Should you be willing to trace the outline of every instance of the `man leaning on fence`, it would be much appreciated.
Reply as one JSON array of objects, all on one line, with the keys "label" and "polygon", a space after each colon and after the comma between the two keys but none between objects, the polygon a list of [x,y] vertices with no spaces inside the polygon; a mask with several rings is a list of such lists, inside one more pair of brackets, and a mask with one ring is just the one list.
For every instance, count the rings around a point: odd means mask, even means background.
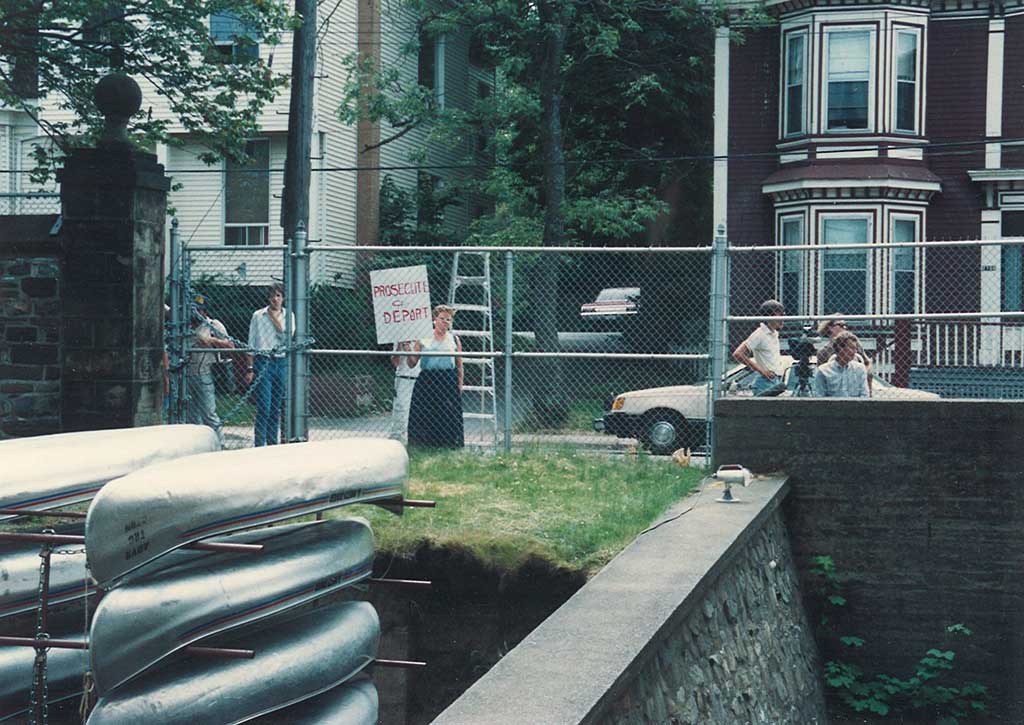
[{"label": "man leaning on fence", "polygon": [[[248,366],[245,380],[247,385],[252,385],[256,408],[254,431],[254,447],[278,444],[287,366],[286,360],[287,336],[284,303],[284,286],[275,282],[268,290],[268,306],[254,311],[250,323],[248,345],[251,349],[248,356]],[[295,329],[294,314],[291,318],[291,331],[294,336]]]},{"label": "man leaning on fence", "polygon": [[[209,426],[216,432],[218,440],[222,441],[222,424],[216,409],[216,390],[212,366],[218,362],[217,349],[233,349],[234,346],[227,333],[225,326],[219,321],[209,316],[207,299],[198,293],[193,299],[191,324],[192,330],[190,345],[193,349],[189,356],[187,375],[188,404],[187,417],[189,423]],[[210,352],[198,351],[194,348],[209,348]]]},{"label": "man leaning on fence", "polygon": [[835,355],[829,361],[817,366],[813,383],[813,394],[817,397],[869,397],[867,370],[865,365],[856,359],[860,346],[857,336],[847,331],[838,334],[832,340]]},{"label": "man leaning on fence", "polygon": [[777,318],[784,314],[784,307],[778,300],[770,299],[763,302],[760,307],[760,312],[765,318],[753,332],[735,349],[733,356],[735,360],[757,374],[753,384],[753,393],[758,396],[778,395],[784,388],[783,374],[784,370],[780,350],[779,332],[785,323]]}]

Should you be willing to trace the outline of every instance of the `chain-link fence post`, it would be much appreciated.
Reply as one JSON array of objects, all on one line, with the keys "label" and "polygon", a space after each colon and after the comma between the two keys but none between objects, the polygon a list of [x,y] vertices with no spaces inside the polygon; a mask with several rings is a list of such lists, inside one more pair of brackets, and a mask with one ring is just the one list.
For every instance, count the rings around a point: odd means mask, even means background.
[{"label": "chain-link fence post", "polygon": [[300,221],[295,232],[292,252],[290,256],[290,276],[294,286],[291,303],[295,319],[295,333],[294,344],[290,345],[291,351],[289,369],[289,397],[292,401],[291,409],[292,421],[288,441],[308,441],[308,344],[309,320],[308,316],[309,284],[307,241],[307,232],[304,224]]},{"label": "chain-link fence post", "polygon": [[714,402],[720,397],[728,347],[726,319],[728,312],[728,259],[726,229],[724,225],[718,225],[712,246],[710,293],[709,328],[710,379],[707,421],[710,428],[710,458],[714,457],[715,428],[714,421]]},{"label": "chain-link fence post", "polygon": [[295,279],[292,255],[294,244],[294,234],[285,241],[283,253],[283,282],[285,289],[284,317],[286,376],[284,390],[284,417],[282,435],[282,442],[291,442],[294,437],[294,399],[293,394],[294,366],[294,309]]},{"label": "chain-link fence post", "polygon": [[512,340],[513,330],[513,288],[514,276],[513,272],[514,256],[512,250],[507,250],[505,254],[505,269],[506,273],[505,296],[504,374],[504,414],[503,419],[504,449],[506,454],[511,453],[512,425],[512,390],[513,368],[512,354],[513,346]]},{"label": "chain-link fence post", "polygon": [[186,423],[187,390],[186,385],[188,336],[191,302],[189,295],[188,265],[187,254],[181,242],[179,223],[175,217],[171,223],[170,246],[171,262],[170,266],[171,284],[168,360],[171,399],[168,406],[168,416],[171,423]]}]

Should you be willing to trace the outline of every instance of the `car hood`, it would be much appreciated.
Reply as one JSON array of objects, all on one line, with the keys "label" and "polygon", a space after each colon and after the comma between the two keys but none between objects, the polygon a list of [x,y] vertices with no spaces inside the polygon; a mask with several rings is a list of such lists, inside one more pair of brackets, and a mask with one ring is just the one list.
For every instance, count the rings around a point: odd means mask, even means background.
[{"label": "car hood", "polygon": [[616,396],[630,399],[639,398],[664,398],[674,396],[684,396],[701,395],[706,394],[708,387],[708,383],[702,384],[678,385],[629,391]]}]

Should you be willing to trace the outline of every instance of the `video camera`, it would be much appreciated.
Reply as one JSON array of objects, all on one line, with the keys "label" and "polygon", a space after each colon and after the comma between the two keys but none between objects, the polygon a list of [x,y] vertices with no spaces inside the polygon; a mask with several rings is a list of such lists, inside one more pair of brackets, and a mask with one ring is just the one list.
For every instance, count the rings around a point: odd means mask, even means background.
[{"label": "video camera", "polygon": [[787,339],[790,355],[797,361],[796,372],[798,383],[796,389],[796,396],[810,396],[810,386],[809,381],[812,374],[810,363],[810,357],[816,354],[816,343],[821,341],[820,337],[812,334],[813,328],[812,324],[807,323],[802,326],[802,334],[798,337],[792,337]]}]

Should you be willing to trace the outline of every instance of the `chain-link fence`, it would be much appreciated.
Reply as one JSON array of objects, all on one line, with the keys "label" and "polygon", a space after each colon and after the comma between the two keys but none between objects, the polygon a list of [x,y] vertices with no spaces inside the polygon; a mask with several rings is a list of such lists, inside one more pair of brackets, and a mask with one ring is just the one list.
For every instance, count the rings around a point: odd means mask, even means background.
[{"label": "chain-link fence", "polygon": [[0,215],[26,215],[59,214],[61,210],[59,190],[52,176],[43,178],[30,171],[17,171],[9,170],[0,175]]},{"label": "chain-link fence", "polygon": [[[720,239],[712,246],[689,248],[474,248],[310,246],[308,253],[287,255],[283,247],[192,247],[183,253],[184,300],[200,294],[235,350],[199,348],[193,326],[202,323],[201,314],[176,331],[191,338],[176,369],[197,372],[196,356],[219,357],[210,375],[226,447],[252,446],[258,439],[262,382],[260,360],[268,351],[249,347],[252,313],[266,305],[268,285],[288,278],[289,259],[304,258],[306,284],[288,283],[286,309],[292,309],[292,290],[306,293],[299,318],[291,345],[281,336],[282,349],[298,355],[291,381],[281,382],[283,401],[268,414],[284,420],[285,437],[322,439],[351,436],[389,436],[423,445],[473,445],[496,449],[528,445],[643,447],[660,454],[707,444],[712,396],[801,395],[913,399],[944,397],[1024,398],[1021,240],[729,247]],[[182,374],[177,416],[202,413],[201,391]],[[782,303],[761,334],[763,302],[772,298]],[[438,303],[452,306],[452,319],[436,326],[433,313]]]}]

